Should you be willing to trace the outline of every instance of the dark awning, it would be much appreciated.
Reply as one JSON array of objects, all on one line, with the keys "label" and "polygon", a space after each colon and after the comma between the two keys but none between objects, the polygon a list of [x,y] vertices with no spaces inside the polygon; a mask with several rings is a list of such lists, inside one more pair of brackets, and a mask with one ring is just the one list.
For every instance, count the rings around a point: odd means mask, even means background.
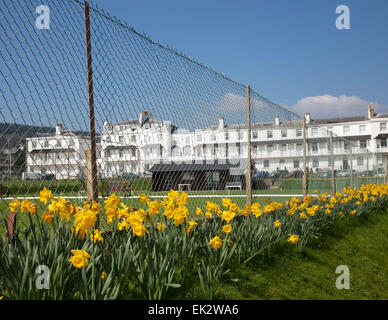
[{"label": "dark awning", "polygon": [[104,151],[115,150],[121,150],[136,149],[137,147],[133,145],[122,146],[118,146],[111,145],[107,146],[104,150]]},{"label": "dark awning", "polygon": [[369,140],[371,139],[371,135],[363,135],[359,136],[348,136],[343,138],[347,140],[353,140],[351,141],[358,140]]},{"label": "dark awning", "polygon": [[149,170],[152,172],[171,172],[194,171],[219,171],[223,170],[236,169],[240,168],[247,163],[247,159],[242,159],[224,160],[226,161],[218,160],[212,160],[206,159],[208,160],[199,160],[187,162],[179,163],[181,164],[175,163],[162,163],[156,164]]},{"label": "dark awning", "polygon": [[379,134],[373,139],[387,139],[388,138],[388,134]]},{"label": "dark awning", "polygon": [[71,152],[75,152],[75,149],[73,148],[58,148],[56,149],[35,149],[29,152],[30,153],[34,154],[37,153],[56,153]]}]

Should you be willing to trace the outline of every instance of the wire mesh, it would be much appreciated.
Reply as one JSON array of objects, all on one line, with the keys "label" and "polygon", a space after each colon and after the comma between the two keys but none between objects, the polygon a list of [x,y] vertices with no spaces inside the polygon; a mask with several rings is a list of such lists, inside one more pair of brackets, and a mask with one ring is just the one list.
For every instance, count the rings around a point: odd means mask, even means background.
[{"label": "wire mesh", "polygon": [[[220,203],[223,196],[235,197],[237,204],[245,205],[248,158],[248,133],[251,138],[251,156],[253,197],[280,196],[303,193],[303,122],[300,116],[274,103],[251,89],[249,101],[245,86],[173,49],[158,43],[100,9],[94,4],[90,4],[90,26],[85,23],[85,4],[77,0],[64,1],[50,0],[45,1],[50,17],[49,28],[38,28],[37,23],[41,13],[37,12],[38,1],[7,0],[0,3],[0,68],[1,80],[0,84],[1,212],[7,212],[9,202],[15,197],[36,197],[44,186],[51,189],[54,194],[76,199],[81,203],[87,198],[91,167],[96,166],[98,182],[98,194],[101,199],[114,192],[126,198],[135,208],[141,205],[136,198],[143,192],[152,197],[162,197],[171,189],[188,192],[193,206],[203,206],[210,199]],[[334,134],[333,145],[337,190],[351,182],[345,172],[352,172],[353,185],[358,187],[362,183],[384,183],[386,158],[372,147],[372,140],[361,137],[352,141]],[[316,125],[312,122],[306,129],[306,159],[308,192],[331,190],[330,139],[328,125]],[[88,83],[86,63],[87,59],[86,31],[90,31],[91,59],[93,74],[93,87]],[[92,148],[91,141],[96,142],[96,163],[89,167],[86,154]],[[250,106],[251,132],[248,132],[247,107]],[[90,123],[95,125],[96,137],[90,136]],[[381,150],[387,149],[386,140],[380,139]],[[90,114],[90,107],[94,107],[94,114]]]}]

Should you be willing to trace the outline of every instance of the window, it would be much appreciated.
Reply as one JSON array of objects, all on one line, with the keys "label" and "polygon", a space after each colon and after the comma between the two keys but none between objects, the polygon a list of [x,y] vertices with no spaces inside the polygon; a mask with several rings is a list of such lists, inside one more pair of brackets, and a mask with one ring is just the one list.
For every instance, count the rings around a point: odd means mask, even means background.
[{"label": "window", "polygon": [[386,131],[386,123],[380,123],[380,131]]},{"label": "window", "polygon": [[299,168],[299,160],[293,160],[293,167],[295,168]]},{"label": "window", "polygon": [[297,145],[296,143],[296,150],[298,151],[302,151],[302,144],[298,143]]},{"label": "window", "polygon": [[185,172],[182,177],[182,180],[192,181],[195,180],[195,177],[193,173]]},{"label": "window", "polygon": [[297,137],[301,137],[302,135],[302,129],[296,129],[296,135]]},{"label": "window", "polygon": [[359,125],[359,133],[362,134],[366,132],[366,125]]},{"label": "window", "polygon": [[333,131],[333,127],[327,127],[327,133],[329,137],[330,133],[334,132]]},{"label": "window", "polygon": [[109,143],[111,143],[111,137],[109,136],[107,136],[106,142]]},{"label": "window", "polygon": [[121,150],[119,150],[119,157],[120,159],[123,158],[123,151]]},{"label": "window", "polygon": [[188,156],[189,155],[190,155],[191,148],[188,146],[187,146],[183,148],[183,151],[184,155]]},{"label": "window", "polygon": [[270,153],[273,151],[273,145],[267,145],[267,152]]},{"label": "window", "polygon": [[131,142],[136,142],[136,137],[137,136],[133,135],[131,137]]},{"label": "window", "polygon": [[252,137],[253,139],[257,139],[258,137],[258,132],[257,131],[253,131],[252,133]]},{"label": "window", "polygon": [[362,157],[357,157],[357,165],[360,166],[364,165],[364,158]]},{"label": "window", "polygon": [[197,136],[197,142],[201,142],[202,141],[202,137],[199,133]]},{"label": "window", "polygon": [[157,135],[158,141],[162,141],[163,139],[163,135],[161,134],[159,134]]},{"label": "window", "polygon": [[212,141],[216,141],[216,135],[215,134],[211,134],[211,139]]},{"label": "window", "polygon": [[287,130],[286,129],[282,129],[281,132],[281,137],[287,137]]},{"label": "window", "polygon": [[317,136],[318,132],[318,128],[311,128],[311,136]]},{"label": "window", "polygon": [[350,126],[344,126],[343,129],[343,134],[346,135],[350,133]]},{"label": "window", "polygon": [[346,142],[344,142],[344,149],[345,151],[349,151],[350,149],[350,144]]},{"label": "window", "polygon": [[37,143],[38,142],[34,141],[32,143],[32,148],[36,148],[37,147]]},{"label": "window", "polygon": [[57,148],[61,148],[61,140],[57,140],[56,142],[56,146]]},{"label": "window", "polygon": [[285,165],[285,160],[284,159],[280,159],[279,163],[279,167],[280,165],[281,167]]},{"label": "window", "polygon": [[286,144],[282,144],[281,147],[281,151],[286,151],[287,149],[287,145]]},{"label": "window", "polygon": [[313,152],[317,152],[318,150],[318,144],[316,143],[312,143],[312,150]]},{"label": "window", "polygon": [[319,167],[319,159],[313,159],[313,167],[316,167],[314,168]]},{"label": "window", "polygon": [[253,148],[253,154],[256,155],[257,155],[258,149],[257,145],[256,147],[255,145]]},{"label": "window", "polygon": [[119,136],[119,142],[122,143],[123,143],[124,137],[123,136]]},{"label": "window", "polygon": [[75,146],[75,141],[72,139],[70,139],[69,142],[69,147]]},{"label": "window", "polygon": [[331,143],[327,143],[327,147],[328,151],[331,151]]},{"label": "window", "polygon": [[244,135],[242,131],[238,131],[238,139],[241,140],[243,139],[243,135]]},{"label": "window", "polygon": [[269,167],[269,160],[264,160],[264,167],[267,168]]},{"label": "window", "polygon": [[273,138],[273,134],[272,131],[267,131],[267,138]]},{"label": "window", "polygon": [[109,158],[110,158],[111,155],[110,150],[107,150],[106,153],[106,157]]},{"label": "window", "polygon": [[383,140],[381,140],[381,147],[383,148],[387,147],[387,140],[385,139]]},{"label": "window", "polygon": [[360,143],[360,147],[361,149],[365,149],[367,145],[366,140],[361,140]]},{"label": "window", "polygon": [[229,133],[227,132],[225,132],[224,135],[225,140],[229,140]]},{"label": "window", "polygon": [[46,140],[44,142],[44,147],[47,148],[49,147],[49,142],[50,141]]}]

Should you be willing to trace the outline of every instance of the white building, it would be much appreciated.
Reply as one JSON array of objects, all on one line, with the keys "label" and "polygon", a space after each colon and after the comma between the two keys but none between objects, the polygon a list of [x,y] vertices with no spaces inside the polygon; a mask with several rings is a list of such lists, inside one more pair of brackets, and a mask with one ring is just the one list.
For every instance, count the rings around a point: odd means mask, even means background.
[{"label": "white building", "polygon": [[86,133],[69,131],[63,128],[60,122],[56,127],[56,132],[53,134],[36,134],[39,136],[26,139],[27,147],[27,172],[33,172],[41,174],[54,174],[57,179],[68,179],[79,178],[85,174],[85,150],[90,149],[90,140]]},{"label": "white building", "polygon": [[[100,177],[128,176],[132,173],[139,175],[147,175],[151,167],[157,163],[205,161],[208,163],[215,160],[246,159],[248,155],[247,140],[247,124],[228,124],[225,118],[219,116],[217,125],[191,131],[179,129],[168,121],[157,121],[148,111],[141,111],[139,118],[117,123],[104,122],[98,156],[98,170]],[[333,132],[333,146],[334,166],[336,170],[349,170],[351,166],[358,171],[377,170],[382,173],[385,167],[385,160],[388,153],[387,143],[388,133],[388,114],[374,114],[373,105],[370,105],[366,116],[311,120],[310,114],[306,112],[306,141],[307,167],[314,172],[331,170],[330,132]],[[251,144],[252,163],[257,171],[266,171],[287,170],[291,172],[303,169],[303,120],[282,121],[276,116],[272,123],[252,123]],[[57,132],[54,137],[40,137],[28,139],[29,167],[31,171],[56,173],[58,179],[77,176],[84,165],[84,152],[89,146],[87,137]],[[67,159],[67,153],[72,155]],[[34,161],[29,157],[35,157]]]}]

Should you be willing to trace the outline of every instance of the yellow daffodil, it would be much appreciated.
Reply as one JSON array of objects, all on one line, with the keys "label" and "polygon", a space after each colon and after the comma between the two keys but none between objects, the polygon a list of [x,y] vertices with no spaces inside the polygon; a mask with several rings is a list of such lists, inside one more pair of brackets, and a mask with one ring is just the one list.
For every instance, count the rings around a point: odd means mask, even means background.
[{"label": "yellow daffodil", "polygon": [[88,259],[92,258],[91,257],[86,251],[82,250],[71,250],[71,253],[74,255],[68,260],[72,263],[75,268],[80,268],[88,266]]}]

